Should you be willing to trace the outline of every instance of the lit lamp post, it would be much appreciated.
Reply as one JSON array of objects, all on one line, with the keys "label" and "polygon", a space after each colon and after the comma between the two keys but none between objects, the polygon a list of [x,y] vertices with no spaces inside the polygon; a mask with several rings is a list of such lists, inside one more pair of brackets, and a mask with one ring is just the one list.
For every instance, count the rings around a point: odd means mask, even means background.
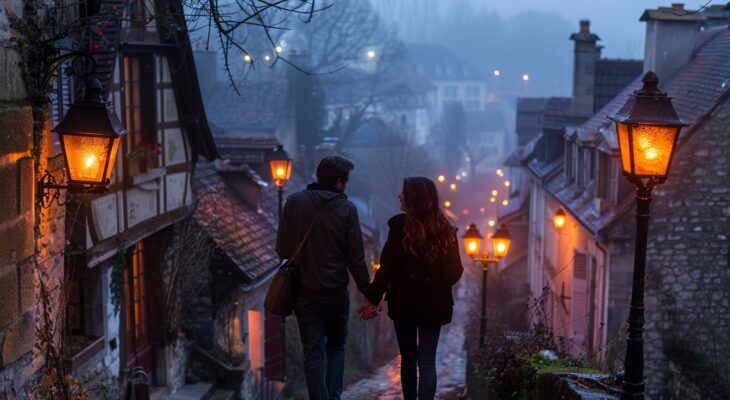
[{"label": "lit lamp post", "polygon": [[292,160],[285,152],[282,145],[278,145],[274,152],[270,155],[269,162],[272,178],[278,189],[278,196],[279,218],[281,216],[283,201],[283,188],[286,183],[291,178]]},{"label": "lit lamp post", "polygon": [[490,265],[496,266],[502,257],[506,256],[511,242],[511,237],[508,231],[504,225],[499,228],[492,237],[493,252],[493,256],[489,258],[486,249],[481,259],[476,257],[478,256],[483,237],[478,230],[477,225],[473,223],[468,226],[463,238],[466,252],[473,261],[480,264],[482,271],[482,302],[480,322],[479,348],[483,348],[486,334],[486,326],[487,318],[486,314],[487,292],[487,284],[488,270]]},{"label": "lit lamp post", "polygon": [[625,363],[625,373],[621,399],[644,399],[643,356],[644,296],[646,252],[650,211],[651,193],[653,188],[666,180],[681,128],[688,125],[679,119],[668,96],[657,89],[658,79],[654,72],[650,71],[642,77],[643,86],[640,91],[635,91],[616,115],[609,117],[616,125],[623,174],[636,186],[636,216],[637,222],[632,292]]},{"label": "lit lamp post", "polygon": [[[106,191],[114,166],[121,138],[127,132],[111,106],[104,101],[101,94],[102,86],[96,78],[86,81],[84,100],[72,104],[60,123],[53,130],[58,133],[64,157],[67,175],[67,185],[62,185],[57,183],[51,174],[47,172],[38,183],[38,193],[43,203],[58,198],[60,189],[65,189],[72,193],[101,193]],[[51,189],[56,189],[55,193],[51,194]]]}]

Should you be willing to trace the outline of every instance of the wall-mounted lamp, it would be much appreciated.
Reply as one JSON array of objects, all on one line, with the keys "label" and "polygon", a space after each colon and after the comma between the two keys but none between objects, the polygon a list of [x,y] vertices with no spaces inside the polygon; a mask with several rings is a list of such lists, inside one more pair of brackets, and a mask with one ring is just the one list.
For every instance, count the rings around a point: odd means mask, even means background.
[{"label": "wall-mounted lamp", "polygon": [[101,193],[107,190],[121,139],[127,132],[111,106],[104,101],[101,94],[102,86],[97,79],[86,80],[84,98],[71,106],[61,121],[53,130],[59,137],[65,161],[67,177],[67,185],[62,185],[57,183],[52,175],[47,172],[38,183],[38,196],[44,204],[60,196],[59,190],[64,189],[71,193]]},{"label": "wall-mounted lamp", "polygon": [[566,213],[564,212],[562,208],[559,208],[556,212],[553,217],[553,222],[555,229],[560,230],[564,227],[567,219]]}]

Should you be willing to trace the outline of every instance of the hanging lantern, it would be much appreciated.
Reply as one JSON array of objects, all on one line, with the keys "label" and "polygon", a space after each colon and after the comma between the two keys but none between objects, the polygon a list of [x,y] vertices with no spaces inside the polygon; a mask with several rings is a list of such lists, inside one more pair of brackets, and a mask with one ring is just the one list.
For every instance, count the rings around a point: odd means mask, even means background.
[{"label": "hanging lantern", "polygon": [[643,86],[640,90],[633,93],[617,114],[608,118],[616,123],[616,129],[621,159],[622,170],[624,175],[630,178],[654,178],[661,181],[666,179],[671,163],[681,128],[688,125],[678,117],[672,105],[671,98],[659,91],[657,74],[649,70],[642,79]]},{"label": "hanging lantern", "polygon": [[111,177],[122,136],[126,135],[126,130],[111,106],[104,101],[101,94],[102,87],[100,82],[96,78],[86,81],[84,100],[72,104],[62,120],[53,130],[58,134],[65,160],[68,185],[57,185],[48,173],[39,181],[39,194],[44,198],[48,197],[47,189],[66,189],[72,193],[89,192],[100,193],[106,191]]},{"label": "hanging lantern", "polygon": [[559,230],[561,230],[565,225],[567,218],[566,214],[561,207],[556,212],[553,218],[554,227]]}]

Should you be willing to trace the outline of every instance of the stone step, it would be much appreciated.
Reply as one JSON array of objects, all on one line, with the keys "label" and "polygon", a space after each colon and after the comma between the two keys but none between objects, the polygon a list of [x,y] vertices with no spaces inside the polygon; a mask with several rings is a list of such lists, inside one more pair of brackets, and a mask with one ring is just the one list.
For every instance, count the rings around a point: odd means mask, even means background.
[{"label": "stone step", "polygon": [[210,398],[210,400],[234,400],[235,398],[235,392],[230,390],[218,389],[213,394]]},{"label": "stone step", "polygon": [[214,384],[209,382],[201,382],[193,384],[186,384],[178,391],[166,398],[168,400],[206,400],[210,399],[214,391]]}]

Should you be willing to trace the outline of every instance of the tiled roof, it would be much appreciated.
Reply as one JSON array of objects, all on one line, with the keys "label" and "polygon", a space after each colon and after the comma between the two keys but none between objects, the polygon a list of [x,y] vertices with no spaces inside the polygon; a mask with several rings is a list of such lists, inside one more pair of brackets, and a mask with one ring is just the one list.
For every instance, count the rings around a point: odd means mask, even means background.
[{"label": "tiled roof", "polygon": [[658,9],[651,10],[647,9],[640,18],[640,21],[659,20],[685,22],[700,21],[704,21],[708,18],[701,13],[693,12],[684,9],[676,10],[671,7],[658,7]]},{"label": "tiled roof", "polygon": [[643,66],[643,60],[637,60],[607,59],[601,59],[596,62],[594,93],[594,111],[600,110],[628,85],[634,80],[642,74]]},{"label": "tiled roof", "polygon": [[241,95],[236,94],[228,83],[220,84],[211,91],[212,95],[206,100],[206,108],[209,120],[217,129],[213,134],[256,132],[263,133],[275,131],[286,119],[289,114],[287,107],[287,97],[288,86],[285,80],[276,80],[272,81],[236,83]]},{"label": "tiled roof", "polygon": [[194,214],[195,219],[219,248],[241,272],[248,279],[253,282],[266,276],[276,268],[279,260],[275,251],[276,229],[270,220],[264,215],[246,206],[243,200],[232,189],[227,187],[222,177],[217,173],[214,163],[197,162],[195,172],[193,186],[198,199],[198,204]]},{"label": "tiled roof", "polygon": [[215,141],[219,152],[222,158],[227,160],[234,165],[245,164],[260,164],[265,162],[266,153],[274,150],[279,143],[277,138],[270,136],[244,136],[236,134],[220,135],[214,135]]}]

